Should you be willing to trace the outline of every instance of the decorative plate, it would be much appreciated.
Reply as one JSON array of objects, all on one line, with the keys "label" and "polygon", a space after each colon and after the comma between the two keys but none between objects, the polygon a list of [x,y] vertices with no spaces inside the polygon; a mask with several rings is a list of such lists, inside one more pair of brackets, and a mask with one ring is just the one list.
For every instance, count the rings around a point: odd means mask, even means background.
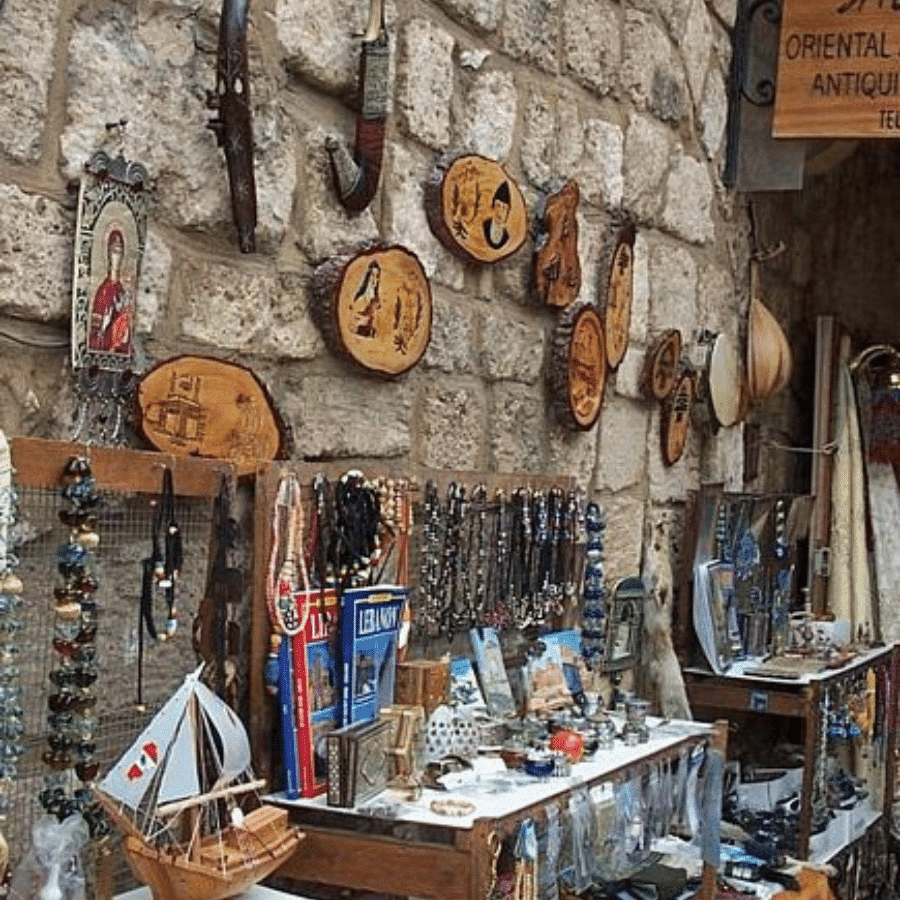
[{"label": "decorative plate", "polygon": [[612,239],[605,245],[602,256],[601,272],[605,275],[604,318],[606,333],[606,348],[607,364],[610,369],[616,369],[624,357],[628,345],[633,289],[634,244],[636,235],[634,223],[628,222],[621,227]]}]

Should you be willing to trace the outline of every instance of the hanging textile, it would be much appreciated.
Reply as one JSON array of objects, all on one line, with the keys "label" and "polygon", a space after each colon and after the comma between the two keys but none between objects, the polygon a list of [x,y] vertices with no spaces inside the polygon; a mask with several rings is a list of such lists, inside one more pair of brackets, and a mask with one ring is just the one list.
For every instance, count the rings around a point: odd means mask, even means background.
[{"label": "hanging textile", "polygon": [[839,619],[850,619],[853,635],[872,623],[871,583],[868,565],[865,528],[866,514],[863,458],[854,388],[849,366],[850,339],[846,335],[840,343],[835,410],[835,439],[836,449],[832,479],[831,516],[831,556],[827,603],[829,610]]}]

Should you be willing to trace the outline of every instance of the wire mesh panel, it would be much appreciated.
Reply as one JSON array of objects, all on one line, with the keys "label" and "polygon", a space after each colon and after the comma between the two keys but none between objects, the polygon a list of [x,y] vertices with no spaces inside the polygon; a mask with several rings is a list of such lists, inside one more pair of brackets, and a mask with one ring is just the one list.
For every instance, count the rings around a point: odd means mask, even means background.
[{"label": "wire mesh panel", "polygon": [[[208,563],[212,498],[175,496],[173,514],[182,535],[183,563],[177,583],[177,630],[169,640],[152,640],[140,624],[143,559],[149,555],[160,498],[157,494],[104,491],[100,483],[96,520],[100,543],[94,552],[99,585],[94,595],[98,606],[96,645],[97,681],[90,687],[96,697],[93,736],[101,776],[119,758],[198,661],[191,642],[191,626],[204,593]],[[70,529],[58,517],[64,505],[59,488],[17,485],[19,517],[17,571],[25,585],[20,617],[18,668],[25,730],[16,775],[12,785],[10,814],[4,828],[10,848],[10,864],[12,871],[29,848],[33,823],[46,814],[38,799],[50,772],[43,758],[48,748],[48,698],[54,690],[48,676],[60,663],[54,647],[54,588],[60,581],[57,565],[59,549],[68,541]],[[91,844],[85,859],[90,884],[96,877],[98,853],[105,857],[106,890],[121,891],[134,885],[118,846],[117,835]],[[155,597],[153,613],[159,634],[164,634],[168,608]],[[81,786],[70,769],[71,791]]]}]

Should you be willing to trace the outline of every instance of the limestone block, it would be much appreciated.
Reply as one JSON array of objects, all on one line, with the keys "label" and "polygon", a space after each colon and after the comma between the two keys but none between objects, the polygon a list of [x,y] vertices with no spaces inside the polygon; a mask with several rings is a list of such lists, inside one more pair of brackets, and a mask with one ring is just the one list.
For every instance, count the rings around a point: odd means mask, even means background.
[{"label": "limestone block", "polygon": [[709,170],[706,164],[684,154],[669,172],[666,188],[666,202],[662,215],[662,226],[690,243],[704,244],[714,239],[715,231],[712,215],[714,192]]},{"label": "limestone block", "polygon": [[596,465],[597,445],[602,424],[587,431],[577,431],[563,426],[552,420],[548,423],[548,458],[547,471],[551,474],[557,474],[573,477],[582,489],[589,490],[591,486],[593,475]]},{"label": "limestone block", "polygon": [[738,492],[743,490],[744,449],[743,444],[743,424],[739,423],[727,428],[720,428],[715,435],[709,434],[704,444],[704,450],[700,468],[702,481],[709,483],[722,483],[726,491]]},{"label": "limestone block", "polygon": [[698,294],[697,299],[699,320],[705,328],[716,333],[725,332],[731,337],[737,348],[738,298],[731,273],[715,263],[709,263],[700,269],[698,281]]},{"label": "limestone block", "polygon": [[242,351],[267,352],[284,357],[301,359],[313,357],[321,345],[317,330],[309,320],[306,299],[300,286],[286,281],[287,293],[278,277],[271,269],[242,260],[229,263],[205,262],[186,263],[179,273],[180,283],[191,286],[185,299],[182,320],[182,333],[185,338],[219,348]]},{"label": "limestone block", "polygon": [[653,113],[659,118],[676,124],[687,112],[687,88],[680,61],[669,38],[652,17],[636,10],[627,10],[625,14],[623,63],[621,73],[622,85],[637,107]]},{"label": "limestone block", "polygon": [[485,399],[478,383],[454,379],[434,383],[426,392],[421,419],[422,461],[426,467],[443,468],[458,470],[477,470],[484,467],[485,458],[483,443],[488,424],[488,413]]},{"label": "limestone block", "polygon": [[663,459],[661,446],[660,423],[661,406],[657,404],[652,407],[647,441],[648,453],[649,499],[654,503],[663,504],[674,502],[684,502],[691,491],[695,491],[699,488],[700,478],[699,466],[700,432],[693,424],[689,430],[684,452],[680,460],[670,466],[666,465]]},{"label": "limestone block", "polygon": [[692,0],[690,6],[684,31],[680,38],[680,46],[687,74],[688,82],[692,96],[697,102],[701,96],[709,65],[713,47],[713,30],[704,0]]},{"label": "limestone block", "polygon": [[0,19],[0,152],[19,162],[33,162],[39,158],[47,108],[49,86],[53,73],[55,34],[59,12],[59,0],[35,3],[24,0],[7,0]]},{"label": "limestone block", "polygon": [[727,98],[725,82],[718,68],[712,67],[709,72],[704,87],[699,109],[701,140],[703,147],[708,159],[715,159],[723,147],[727,117]]},{"label": "limestone block", "polygon": [[544,330],[536,319],[528,322],[516,320],[497,314],[492,309],[480,315],[481,325],[481,365],[486,376],[492,380],[510,380],[533,384],[538,380],[544,366]]},{"label": "limestone block", "polygon": [[681,329],[684,345],[692,340],[698,327],[697,310],[697,268],[692,256],[684,247],[655,239],[651,245],[649,266],[650,270],[651,303],[648,321],[650,333],[657,335],[670,328]]},{"label": "limestone block", "polygon": [[617,492],[639,483],[643,476],[646,465],[648,420],[646,405],[607,395],[600,419],[600,435],[598,449],[598,461],[594,488],[603,491]]},{"label": "limestone block", "polygon": [[621,205],[623,194],[624,135],[618,125],[599,119],[590,119],[585,122],[585,151],[583,163],[579,170],[579,182],[584,200],[589,203],[608,208],[616,208]]},{"label": "limestone block", "polygon": [[532,184],[544,188],[554,179],[568,177],[576,173],[584,148],[583,126],[581,122],[576,98],[569,94],[550,94],[538,88],[534,88],[529,91],[522,121],[522,136],[520,159],[526,177]]},{"label": "limestone block", "polygon": [[57,203],[36,195],[26,194],[13,185],[0,184],[0,308],[4,313],[45,321],[69,319],[71,307],[73,254],[74,214],[66,211]]},{"label": "limestone block", "polygon": [[396,92],[399,126],[406,134],[435,149],[444,149],[450,141],[450,108],[454,87],[454,67],[452,58],[455,42],[451,34],[428,20],[414,18],[403,29],[399,45]]},{"label": "limestone block", "polygon": [[605,96],[616,87],[616,77],[621,65],[620,5],[604,0],[593,0],[593,2],[576,2],[567,4],[563,18],[563,40],[565,68],[582,84],[601,96]]},{"label": "limestone block", "polygon": [[737,0],[712,0],[712,4],[713,8],[722,22],[729,28],[733,27],[736,20],[737,6]]},{"label": "limestone block", "polygon": [[640,575],[644,520],[644,504],[640,498],[627,495],[604,498],[602,505],[607,525],[604,535],[604,569],[608,576],[608,581],[610,592],[620,578]]},{"label": "limestone block", "polygon": [[541,472],[545,470],[545,461],[547,422],[544,396],[539,388],[508,382],[498,382],[493,386],[494,410],[491,419],[491,453],[497,472]]},{"label": "limestone block", "polygon": [[503,50],[516,60],[532,63],[544,71],[555,75],[559,70],[558,46],[562,5],[561,0],[506,0],[500,30]]},{"label": "limestone block", "polygon": [[385,458],[406,455],[410,448],[410,423],[412,416],[411,390],[408,380],[390,381],[360,377],[349,377],[347,372],[334,375],[312,375],[303,378],[285,394],[284,415],[292,428],[296,455],[301,456],[346,458],[351,457]]},{"label": "limestone block", "polygon": [[440,370],[447,373],[466,374],[476,374],[477,365],[473,355],[476,344],[476,331],[475,318],[467,307],[455,300],[447,299],[438,292],[432,291],[432,324],[431,339],[422,361],[423,366]]},{"label": "limestone block", "polygon": [[661,17],[668,33],[676,40],[684,33],[685,25],[689,11],[691,0],[632,0],[631,6],[648,15]]},{"label": "limestone block", "polygon": [[623,203],[639,220],[653,222],[658,214],[661,203],[661,186],[669,165],[671,132],[665,125],[648,117],[633,113],[629,118],[625,139],[625,155],[624,170]]},{"label": "limestone block", "polygon": [[606,236],[607,226],[605,219],[592,215],[585,215],[584,209],[578,215],[579,229],[579,254],[582,272],[582,283],[578,299],[603,304],[606,298],[601,295],[602,276],[600,271],[603,242]]},{"label": "limestone block", "polygon": [[464,105],[465,119],[461,126],[460,142],[467,150],[501,162],[507,161],[511,150],[518,109],[518,98],[513,76],[509,72],[487,71],[479,75],[467,93]]},{"label": "limestone block", "polygon": [[161,309],[165,309],[167,300],[172,262],[172,254],[162,237],[150,221],[148,225],[145,248],[140,274],[134,324],[136,334],[149,334],[153,332]]},{"label": "limestone block", "polygon": [[378,238],[378,229],[370,207],[358,215],[349,215],[341,205],[335,194],[328,157],[324,148],[326,132],[317,125],[306,129],[298,121],[297,128],[301,132],[299,155],[302,200],[294,206],[294,219],[297,245],[312,264],[317,264],[333,254],[338,249]]},{"label": "limestone block", "polygon": [[500,3],[496,0],[437,0],[437,5],[443,9],[448,15],[459,20],[464,24],[469,23],[475,26],[479,30],[486,32],[493,32],[497,29],[499,16]]},{"label": "limestone block", "polygon": [[386,236],[388,240],[402,245],[416,254],[432,284],[440,284],[455,290],[462,290],[464,283],[464,264],[440,243],[433,235],[428,224],[423,202],[422,185],[434,168],[435,158],[410,149],[405,144],[397,142],[388,146],[386,163],[382,176],[384,194],[389,198]]},{"label": "limestone block", "polygon": [[616,395],[646,404],[647,400],[641,389],[641,380],[646,354],[646,349],[643,345],[630,343],[623,358],[613,378],[609,380],[607,390],[613,389]]},{"label": "limestone block", "polygon": [[633,288],[629,337],[631,343],[646,344],[648,340],[648,318],[650,298],[650,282],[649,269],[650,247],[648,241],[643,232],[639,230],[636,235],[634,249],[633,280]]}]

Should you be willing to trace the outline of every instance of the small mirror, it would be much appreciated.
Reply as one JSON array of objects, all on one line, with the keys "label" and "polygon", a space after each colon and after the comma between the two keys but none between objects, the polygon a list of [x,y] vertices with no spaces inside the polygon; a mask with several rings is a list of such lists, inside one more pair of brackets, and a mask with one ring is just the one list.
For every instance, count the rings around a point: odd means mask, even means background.
[{"label": "small mirror", "polygon": [[646,588],[642,578],[635,576],[620,579],[615,586],[609,609],[607,639],[607,650],[606,671],[619,671],[633,666],[636,660],[639,635],[642,624],[643,608],[646,596]]}]

